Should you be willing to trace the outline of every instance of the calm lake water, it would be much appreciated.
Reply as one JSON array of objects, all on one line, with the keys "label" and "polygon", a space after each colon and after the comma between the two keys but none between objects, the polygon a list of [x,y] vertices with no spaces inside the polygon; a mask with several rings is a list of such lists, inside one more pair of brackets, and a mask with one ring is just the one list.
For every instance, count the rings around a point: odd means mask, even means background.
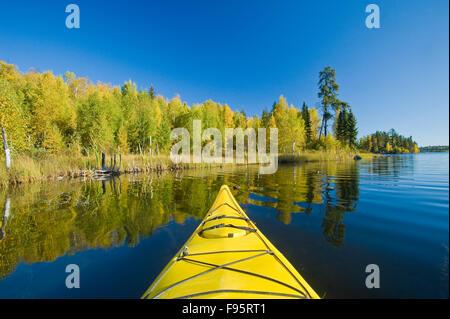
[{"label": "calm lake water", "polygon": [[[31,185],[0,191],[0,298],[139,298],[171,258],[192,233],[212,203],[221,185],[240,185],[240,189],[233,191],[239,202],[259,228],[292,263],[320,296],[331,298],[369,298],[373,297],[402,298],[448,298],[449,220],[449,153],[422,153],[424,154],[387,156],[351,163],[330,163],[283,166],[273,175],[259,175],[255,167],[216,171],[210,170],[195,170],[151,176],[125,176],[109,181],[63,181]],[[380,289],[368,289],[365,285],[367,264],[377,264],[380,269]],[[66,289],[67,264],[77,264],[80,268],[80,289]]]}]

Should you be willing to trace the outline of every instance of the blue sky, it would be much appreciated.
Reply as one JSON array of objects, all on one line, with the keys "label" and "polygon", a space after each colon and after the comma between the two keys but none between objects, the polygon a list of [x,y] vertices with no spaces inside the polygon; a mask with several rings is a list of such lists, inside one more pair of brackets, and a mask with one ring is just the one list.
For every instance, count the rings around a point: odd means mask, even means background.
[{"label": "blue sky", "polygon": [[[419,1],[394,0],[384,1],[335,0],[331,1],[168,1],[90,1],[82,0],[60,1],[0,1],[0,59],[17,65],[21,71],[27,71],[32,67],[41,71],[51,70],[58,75],[68,70],[95,82],[100,81],[119,85],[131,78],[143,90],[154,84],[157,93],[170,98],[177,94],[190,105],[210,99],[227,104],[234,110],[246,109],[247,114],[260,114],[264,108],[269,108],[281,93],[298,108],[304,100],[310,106],[318,105],[317,84],[319,70],[329,65],[336,69],[341,99],[348,102],[356,115],[361,136],[380,130],[394,128],[403,135],[412,135],[419,145],[448,144],[449,126],[449,5],[447,0]],[[378,4],[381,12],[381,29],[367,29],[365,25],[365,7],[372,2]],[[71,3],[79,4],[81,14],[81,29],[67,29],[65,6]]]}]

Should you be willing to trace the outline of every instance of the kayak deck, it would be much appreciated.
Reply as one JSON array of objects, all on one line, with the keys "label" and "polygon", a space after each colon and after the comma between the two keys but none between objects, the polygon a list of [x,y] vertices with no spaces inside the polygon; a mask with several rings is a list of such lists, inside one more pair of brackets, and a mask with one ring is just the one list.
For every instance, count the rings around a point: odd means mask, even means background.
[{"label": "kayak deck", "polygon": [[239,299],[288,298],[320,298],[289,262],[269,241],[257,228],[237,203],[228,187],[222,186],[214,203],[197,229],[164,269],[141,298],[162,298],[166,299],[179,298],[216,298]]}]

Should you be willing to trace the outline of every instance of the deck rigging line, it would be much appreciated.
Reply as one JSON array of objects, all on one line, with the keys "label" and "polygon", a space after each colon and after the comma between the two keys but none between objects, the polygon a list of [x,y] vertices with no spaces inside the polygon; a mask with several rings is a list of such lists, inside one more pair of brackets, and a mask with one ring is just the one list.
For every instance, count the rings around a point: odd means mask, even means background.
[{"label": "deck rigging line", "polygon": [[198,235],[201,236],[201,234],[205,231],[211,230],[214,229],[226,227],[239,229],[244,230],[250,232],[256,232],[256,229],[242,226],[238,226],[231,224],[226,224],[223,223],[216,225],[205,228],[198,232]]},{"label": "deck rigging line", "polygon": [[[266,276],[247,271],[229,267],[223,267],[223,269],[237,272],[245,274],[254,276],[274,282],[287,287],[299,293],[304,297],[301,298],[307,298],[307,297],[304,292],[286,283],[280,281],[276,279]],[[215,264],[194,260],[190,259],[184,257],[180,259],[182,259],[186,261],[189,261],[215,267],[216,267],[220,266]]]},{"label": "deck rigging line", "polygon": [[202,225],[211,221],[225,218],[230,219],[238,219],[243,220],[248,222],[249,220],[248,218],[235,216],[220,215],[209,219],[202,222]]},{"label": "deck rigging line", "polygon": [[268,251],[263,252],[263,253],[244,258],[239,260],[224,264],[214,268],[205,271],[190,277],[182,280],[171,285],[163,290],[153,297],[154,300],[162,294],[175,287],[180,285],[181,284],[201,276],[223,268],[234,264],[248,260],[268,254],[269,254],[269,251]]},{"label": "deck rigging line", "polygon": [[[272,251],[266,250],[262,250],[263,252],[259,254],[244,258],[228,263],[222,265],[218,265],[204,262],[187,258],[184,255],[177,258],[176,261],[180,261],[183,260],[187,262],[193,262],[202,264],[214,267],[214,268],[205,271],[180,281],[175,283],[168,287],[163,290],[153,297],[153,300],[171,289],[189,281],[216,270],[223,269],[231,271],[239,272],[245,274],[254,276],[268,280],[272,281],[285,286],[301,294],[302,295],[294,295],[279,293],[258,291],[236,290],[232,290],[228,289],[212,291],[202,292],[191,295],[181,297],[177,297],[176,299],[183,298],[188,298],[192,296],[197,296],[205,294],[210,294],[218,292],[224,292],[229,291],[248,293],[278,295],[283,296],[287,296],[304,299],[308,297],[304,292],[290,285],[269,277],[251,272],[246,271],[229,267],[227,267],[244,261],[262,256],[269,254],[270,255],[274,255]],[[219,251],[215,252],[210,252],[193,254],[188,256],[207,254],[222,253]],[[147,295],[143,297],[145,297],[151,292],[149,291]],[[230,252],[236,252],[234,251],[227,251]],[[252,250],[248,251],[252,253]],[[238,252],[244,252],[243,250]],[[254,250],[257,251],[262,251],[260,250]]]},{"label": "deck rigging line", "polygon": [[258,291],[244,290],[222,289],[220,290],[208,291],[192,294],[174,298],[175,299],[184,299],[196,297],[209,294],[222,293],[239,293],[258,294],[271,295],[275,296],[290,297],[294,298],[305,299],[306,298],[301,296],[290,294],[280,293],[276,292]]}]

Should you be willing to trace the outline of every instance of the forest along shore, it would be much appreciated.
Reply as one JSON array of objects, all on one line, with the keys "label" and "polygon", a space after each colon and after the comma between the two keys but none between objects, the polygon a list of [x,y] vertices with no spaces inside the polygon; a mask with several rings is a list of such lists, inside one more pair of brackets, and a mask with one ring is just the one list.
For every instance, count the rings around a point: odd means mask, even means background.
[{"label": "forest along shore", "polygon": [[[96,171],[101,168],[101,156],[83,156],[55,155],[36,158],[24,155],[20,155],[13,158],[13,164],[9,170],[3,164],[0,168],[0,186],[3,186],[42,181],[46,181],[85,177],[92,178],[96,178]],[[250,163],[239,164],[235,163],[230,164],[224,163],[182,163],[176,164],[171,161],[170,157],[166,155],[152,156],[148,154],[138,155],[132,154],[121,156],[116,158],[116,165],[114,171],[118,174],[127,174],[146,173],[192,169],[206,169],[227,167],[235,165],[259,165]],[[327,152],[322,151],[318,152],[304,152],[293,154],[280,154],[278,160],[279,164],[319,162],[326,161],[354,161],[356,154],[362,158],[371,158],[377,155],[370,153],[361,153],[337,151],[333,151]],[[108,168],[114,167],[112,155],[106,155],[106,164]]]},{"label": "forest along shore", "polygon": [[[340,94],[335,71],[330,65],[319,72],[317,96],[320,102],[317,107],[309,107],[305,101],[292,104],[281,94],[274,102],[269,100],[261,115],[248,116],[244,109],[234,111],[227,105],[210,100],[190,105],[178,95],[170,99],[156,93],[153,85],[148,89],[137,89],[137,84],[130,80],[119,87],[100,82],[94,84],[88,79],[68,72],[63,75],[54,75],[51,71],[41,72],[31,70],[25,73],[19,71],[17,66],[0,61],[0,125],[2,133],[0,159],[0,185],[91,175],[94,169],[100,170],[100,176],[112,171],[116,174],[208,167],[234,164],[173,164],[168,155],[173,144],[172,133],[175,129],[183,129],[193,137],[194,121],[201,121],[201,132],[214,127],[223,137],[226,129],[258,131],[265,128],[267,132],[277,129],[278,155],[280,164],[320,161],[352,160],[357,153],[418,153],[419,149],[412,137],[405,138],[393,130],[386,132],[378,132],[358,140],[357,118],[351,105],[343,100]],[[123,154],[118,166],[108,162],[112,154]],[[107,165],[102,165],[99,155],[103,152],[108,155]],[[266,135],[266,149],[272,148],[271,134]]]}]

